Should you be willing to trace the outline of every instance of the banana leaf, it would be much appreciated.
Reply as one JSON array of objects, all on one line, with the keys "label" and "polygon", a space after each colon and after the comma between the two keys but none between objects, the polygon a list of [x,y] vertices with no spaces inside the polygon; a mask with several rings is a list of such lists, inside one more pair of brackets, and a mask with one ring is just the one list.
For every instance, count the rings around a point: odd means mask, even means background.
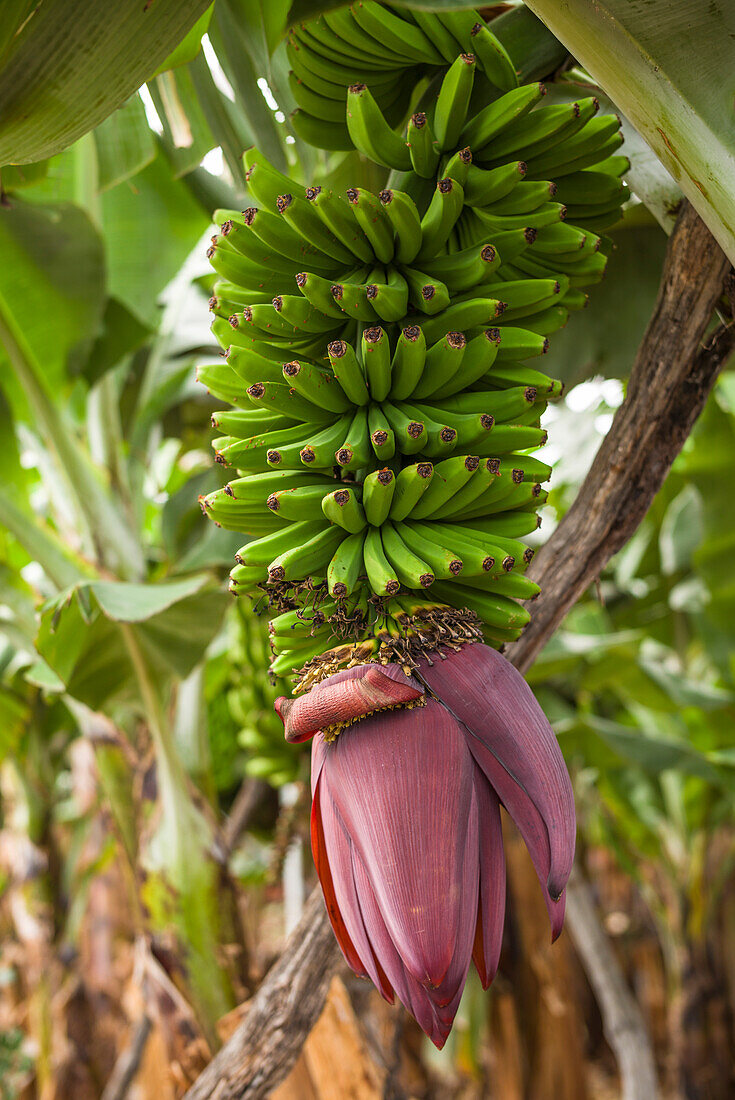
[{"label": "banana leaf", "polygon": [[528,5],[593,76],[641,134],[682,189],[731,260],[735,260],[735,120],[733,116],[731,75],[735,66],[735,8],[726,0],[680,0],[676,5],[667,0],[602,0],[591,5],[587,0],[528,0]]},{"label": "banana leaf", "polygon": [[207,0],[158,0],[154,3],[144,3],[139,0],[119,0],[115,4],[91,3],[87,0],[43,0],[15,34],[2,55],[0,66],[0,102],[4,105],[0,122],[0,164],[19,164],[42,159],[62,150],[121,106],[168,57],[207,8]]}]

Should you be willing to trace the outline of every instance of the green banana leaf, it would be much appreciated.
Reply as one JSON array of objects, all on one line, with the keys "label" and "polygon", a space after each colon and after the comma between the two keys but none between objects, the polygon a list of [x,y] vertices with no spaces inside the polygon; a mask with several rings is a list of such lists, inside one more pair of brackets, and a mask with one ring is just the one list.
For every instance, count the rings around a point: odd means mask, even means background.
[{"label": "green banana leaf", "polygon": [[601,0],[593,4],[585,0],[528,0],[528,6],[594,77],[641,134],[682,189],[731,260],[735,261],[735,128],[732,75],[735,65],[735,7],[726,0],[680,0],[675,5],[668,0]]},{"label": "green banana leaf", "polygon": [[[99,329],[105,302],[105,272],[103,242],[97,229],[84,211],[70,202],[34,203],[14,199],[0,210],[0,253],[3,259],[0,269],[0,301],[22,328],[52,388],[60,386],[70,357],[82,362]],[[24,408],[23,394],[7,370],[3,369],[3,387],[8,391],[17,414]],[[0,367],[5,365],[5,355],[0,347]]]},{"label": "green banana leaf", "polygon": [[94,709],[101,709],[112,698],[131,690],[134,680],[120,623],[135,623],[141,647],[155,681],[162,684],[172,677],[186,677],[201,658],[219,628],[228,600],[226,593],[208,585],[208,577],[199,575],[182,580],[146,585],[111,582],[84,582],[64,592],[43,609],[36,644],[39,654],[61,680],[70,695]]},{"label": "green banana leaf", "polygon": [[2,56],[0,67],[0,102],[4,105],[0,122],[0,164],[17,164],[40,160],[62,150],[121,106],[169,56],[208,7],[208,0],[158,0],[154,3],[144,3],[139,0],[117,0],[115,4],[93,3],[88,0],[43,0],[15,35]]}]

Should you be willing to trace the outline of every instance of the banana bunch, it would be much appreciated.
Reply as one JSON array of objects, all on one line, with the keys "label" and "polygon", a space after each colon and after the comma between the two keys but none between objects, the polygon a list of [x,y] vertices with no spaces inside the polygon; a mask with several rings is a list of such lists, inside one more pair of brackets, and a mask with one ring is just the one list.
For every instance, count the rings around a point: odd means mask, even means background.
[{"label": "banana bunch", "polygon": [[[293,34],[291,57],[326,59],[333,86],[345,89],[340,105],[351,144],[393,173],[386,189],[303,187],[274,168],[256,148],[244,155],[251,207],[220,211],[208,255],[217,275],[210,306],[223,360],[200,368],[199,379],[230,408],[213,413],[215,459],[236,472],[227,485],[200,500],[203,512],[216,523],[244,534],[229,586],[235,594],[259,592],[270,607],[269,641],[273,674],[289,678],[299,668],[302,688],[340,665],[398,656],[407,665],[421,652],[479,637],[496,646],[517,638],[530,617],[526,606],[539,589],[525,574],[533,553],[524,539],[537,528],[551,468],[534,455],[547,439],[539,418],[562,386],[528,362],[546,353],[552,335],[586,300],[581,287],[601,277],[606,261],[596,229],[617,211],[624,195],[617,120],[597,120],[595,100],[544,108],[542,85],[519,86],[508,57],[474,13],[398,13],[373,1],[324,16]],[[404,76],[413,83],[433,65],[439,74],[434,94],[410,120],[405,138],[394,129]]]},{"label": "banana bunch", "polygon": [[[437,174],[462,188],[463,209],[446,244],[451,252],[460,251],[491,236],[504,259],[498,279],[567,274],[574,290],[602,279],[606,262],[599,233],[617,221],[628,192],[620,177],[629,164],[626,158],[614,154],[622,141],[618,116],[596,116],[600,105],[594,97],[546,106],[539,105],[546,91],[540,82],[515,88],[493,100],[474,115],[469,112],[477,63],[473,55],[462,54],[446,72],[430,110],[413,113],[403,137],[393,130],[366,82],[350,85],[347,100],[347,126],[355,147],[365,155],[394,170],[391,179],[413,198],[421,211],[430,197]],[[502,243],[507,234],[525,233],[528,244],[515,255],[507,255]],[[569,308],[578,308],[585,301],[576,294],[570,297]]]},{"label": "banana bunch", "polygon": [[[265,780],[276,788],[297,778],[301,764],[298,754],[293,753],[293,746],[284,745],[282,726],[274,712],[274,701],[285,689],[285,685],[277,682],[272,685],[264,676],[240,675],[225,694],[218,697],[224,700],[237,729],[237,742],[246,752],[245,774]],[[234,640],[229,650],[233,657],[233,668],[261,669],[267,666],[271,656],[267,624],[246,601],[239,601]]]},{"label": "banana bunch", "polygon": [[291,118],[294,131],[310,144],[326,149],[345,150],[352,148],[352,136],[345,122],[346,88],[353,83],[368,81],[382,113],[391,127],[402,122],[416,87],[452,62],[459,53],[473,51],[489,83],[502,91],[518,86],[517,74],[504,47],[475,11],[426,13],[387,6],[372,0],[339,8],[292,29],[287,46],[290,89],[298,106]]},{"label": "banana bunch", "polygon": [[[584,308],[586,297],[579,288],[601,280],[607,261],[599,234],[617,220],[628,192],[620,177],[629,165],[626,158],[614,155],[622,140],[618,116],[597,116],[599,105],[594,97],[543,107],[544,84],[534,83],[520,86],[508,53],[476,12],[420,13],[369,2],[340,10],[333,29],[325,28],[326,15],[295,30],[290,48],[293,86],[301,107],[293,117],[295,129],[310,141],[325,148],[356,148],[375,162],[393,170],[390,182],[411,195],[423,215],[437,177],[450,177],[463,187],[466,208],[453,233],[450,250],[463,249],[489,235],[521,230],[534,237],[517,262],[508,255],[500,278],[565,274],[571,279],[570,309]],[[321,34],[330,56],[346,61],[334,73],[342,82],[340,99],[305,100],[310,77],[302,69]],[[432,74],[432,65],[445,68],[437,94],[426,94],[400,135],[410,104],[417,107],[416,96],[401,94],[401,72],[394,67],[402,56],[407,67],[403,72],[408,89],[421,88],[417,66]],[[384,68],[376,68],[381,32],[389,48],[380,54]],[[390,103],[386,106],[385,71],[390,71]],[[403,49],[395,54],[391,44],[403,33]],[[372,31],[372,45],[364,39]]]}]

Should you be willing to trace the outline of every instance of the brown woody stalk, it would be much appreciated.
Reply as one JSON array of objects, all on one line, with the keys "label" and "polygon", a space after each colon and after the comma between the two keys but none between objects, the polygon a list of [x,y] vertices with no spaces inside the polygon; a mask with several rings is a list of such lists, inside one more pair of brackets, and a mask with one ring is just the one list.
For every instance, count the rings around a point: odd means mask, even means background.
[{"label": "brown woody stalk", "polygon": [[[522,638],[508,650],[509,659],[521,670],[527,669],[569,610],[638,527],[702,409],[723,363],[735,345],[735,327],[722,325],[703,345],[706,328],[728,280],[729,262],[692,207],[684,203],[670,240],[657,303],[632,369],[627,395],[574,503],[533,564],[532,575],[544,588],[533,608],[533,618]],[[285,949],[253,999],[246,1019],[187,1093],[185,1100],[263,1100],[287,1075],[322,1008],[339,955],[318,889],[314,891]],[[581,952],[592,986],[597,989],[608,1037],[619,1061],[625,1100],[652,1100],[657,1090],[648,1043],[643,1032],[629,1026],[633,1005],[612,955],[606,957],[607,974],[598,973],[595,952]],[[581,944],[587,924],[597,921],[591,908],[574,904],[569,911],[570,933]],[[609,973],[616,973],[616,983],[610,986]],[[633,1066],[641,1079],[634,1080]]]}]

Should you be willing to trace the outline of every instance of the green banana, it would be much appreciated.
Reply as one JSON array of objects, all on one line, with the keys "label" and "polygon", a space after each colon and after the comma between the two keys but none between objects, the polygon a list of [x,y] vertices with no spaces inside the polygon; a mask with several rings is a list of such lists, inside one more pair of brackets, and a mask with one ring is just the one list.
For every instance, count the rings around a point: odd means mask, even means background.
[{"label": "green banana", "polygon": [[474,245],[469,248],[425,261],[424,265],[428,275],[442,279],[452,295],[460,294],[490,281],[501,262],[501,257],[492,244],[488,243],[482,245]]},{"label": "green banana", "polygon": [[326,519],[330,522],[336,524],[352,534],[358,533],[364,529],[367,523],[365,512],[353,489],[345,487],[324,495],[321,499],[321,509]]},{"label": "green banana", "polygon": [[308,266],[331,274],[339,270],[339,262],[320,249],[311,245],[279,215],[259,208],[249,208],[243,213],[244,223],[261,242],[265,246],[296,264],[303,266],[305,260]]},{"label": "green banana", "polygon": [[443,166],[441,173],[442,178],[450,178],[464,188],[472,162],[472,154],[469,146],[459,150],[448,159]]},{"label": "green banana", "polygon": [[499,551],[489,540],[484,544],[470,538],[458,538],[446,530],[444,524],[417,522],[410,516],[409,521],[413,531],[428,543],[432,542],[446,552],[462,561],[462,575],[478,575],[502,568],[498,560]]},{"label": "green banana", "polygon": [[337,547],[344,537],[344,531],[338,527],[330,527],[315,534],[310,538],[297,544],[280,554],[270,562],[268,569],[269,583],[305,579],[326,568]]},{"label": "green banana", "polygon": [[290,123],[294,133],[306,143],[312,145],[326,149],[337,151],[350,149],[352,143],[347,126],[321,119],[298,107],[290,116]]},{"label": "green banana", "polygon": [[401,415],[417,424],[421,424],[426,437],[422,443],[422,451],[427,458],[437,458],[453,453],[459,441],[458,430],[454,425],[457,418],[453,418],[451,425],[443,421],[442,410],[429,409],[427,406],[410,404],[404,401],[396,403],[395,407]]},{"label": "green banana", "polygon": [[[425,517],[433,519],[462,514],[465,509],[472,507],[492,489],[497,485],[500,474],[500,461],[494,457],[480,462],[473,476],[451,497],[447,499]],[[509,493],[514,485],[508,476],[503,483]]]},{"label": "green banana", "polygon": [[381,263],[387,263],[392,260],[394,253],[393,229],[389,220],[377,198],[366,190],[357,188],[348,188],[346,193],[353,215],[369,242],[376,258]]},{"label": "green banana", "polygon": [[389,394],[391,387],[391,355],[388,335],[383,328],[377,326],[368,328],[363,331],[361,343],[361,350],[363,366],[371,399],[376,402],[380,402]]},{"label": "green banana", "polygon": [[346,320],[344,312],[335,301],[331,290],[333,283],[329,280],[312,272],[300,272],[295,277],[298,288],[307,301],[317,310],[328,317],[338,319],[344,324]]},{"label": "green banana", "polygon": [[440,507],[448,501],[473,477],[479,466],[479,459],[474,456],[454,456],[434,465],[434,475],[429,486],[409,514],[411,519],[419,519],[432,515],[436,508]]},{"label": "green banana", "polygon": [[465,122],[473,86],[475,67],[475,56],[469,53],[461,53],[445,73],[435,104],[433,129],[439,149],[443,151],[455,147]]},{"label": "green banana", "polygon": [[411,166],[411,160],[406,142],[398,136],[388,123],[366,84],[356,83],[348,88],[346,117],[348,131],[355,147],[372,160],[387,167],[407,171]]},{"label": "green banana", "polygon": [[463,606],[475,612],[485,623],[489,624],[492,633],[496,628],[509,631],[507,640],[511,640],[518,636],[530,619],[530,613],[519,604],[506,597],[483,592],[463,586],[437,582],[434,591],[438,597],[449,600],[456,606]]},{"label": "green banana", "polygon": [[402,520],[407,517],[427,490],[433,477],[433,464],[426,462],[404,467],[397,475],[394,493],[389,515],[392,520]]},{"label": "green banana", "polygon": [[284,469],[302,470],[305,465],[314,470],[331,468],[334,464],[334,454],[337,447],[344,437],[351,421],[350,416],[343,416],[322,430],[315,432],[302,425],[299,438],[282,443],[275,443],[267,452],[267,461],[269,465]]},{"label": "green banana", "polygon": [[307,363],[294,361],[284,364],[282,371],[287,384],[303,397],[324,410],[339,414],[344,413],[353,406],[333,373],[318,368]]},{"label": "green banana", "polygon": [[367,323],[375,323],[380,319],[372,305],[368,296],[368,289],[375,284],[369,283],[355,283],[345,280],[344,282],[332,284],[331,291],[334,301],[348,317]]},{"label": "green banana", "polygon": [[[427,344],[432,344],[448,331],[461,331],[487,325],[498,317],[503,312],[501,303],[498,299],[489,297],[484,298],[476,297],[455,303],[437,314],[422,320],[422,326]],[[505,285],[497,286],[498,293],[505,293]]]},{"label": "green banana", "polygon": [[274,416],[267,412],[247,408],[235,410],[219,410],[212,414],[211,420],[212,426],[228,435],[242,439],[246,439],[259,432],[272,431],[280,428],[289,427],[293,424],[290,419],[280,416]]},{"label": "green banana", "polygon": [[245,393],[245,389],[238,375],[226,364],[208,364],[196,366],[196,380],[201,383],[212,396],[235,405],[244,404],[251,405]]},{"label": "green banana", "polygon": [[352,594],[356,589],[364,567],[363,562],[363,549],[365,537],[364,532],[360,532],[346,538],[340,543],[329,564],[327,571],[327,577],[328,589],[331,595],[340,600]]},{"label": "green banana", "polygon": [[409,297],[412,305],[423,313],[430,316],[448,308],[451,300],[447,286],[440,279],[433,279],[423,272],[409,266],[402,266],[401,271],[407,283],[409,291]]},{"label": "green banana", "polygon": [[496,215],[519,214],[527,214],[532,213],[541,206],[552,199],[557,195],[557,185],[552,181],[529,181],[521,183],[505,197],[490,204],[486,204],[489,213]]},{"label": "green banana", "polygon": [[288,385],[270,382],[257,382],[247,388],[247,393],[253,404],[291,419],[307,422],[314,421],[318,422],[333,419],[334,413],[326,409],[319,407],[303,397]]},{"label": "green banana", "polygon": [[513,572],[500,575],[489,575],[462,578],[464,586],[470,588],[481,588],[490,594],[497,595],[514,599],[531,600],[537,597],[541,590],[539,585],[522,575]]},{"label": "green banana", "polygon": [[458,369],[433,391],[431,396],[434,400],[439,399],[443,400],[463,390],[473,386],[482,379],[487,381],[487,374],[491,371],[497,355],[500,344],[500,329],[486,329],[470,340],[467,345]]},{"label": "green banana", "polygon": [[432,200],[426,213],[421,220],[422,242],[417,257],[417,261],[431,257],[442,251],[462,210],[463,204],[463,190],[460,184],[449,177],[438,181]]},{"label": "green banana", "polygon": [[496,360],[497,364],[512,362],[545,354],[550,347],[548,338],[539,335],[523,328],[504,327],[498,330],[499,336],[499,342]]},{"label": "green banana", "polygon": [[298,441],[303,441],[307,429],[302,422],[291,427],[260,431],[251,437],[240,439],[225,436],[224,440],[213,440],[212,445],[215,451],[216,460],[225,465],[233,465],[244,470],[255,470],[267,467],[267,457],[270,451]]},{"label": "green banana", "polygon": [[413,114],[410,118],[407,129],[407,145],[412,169],[418,176],[424,179],[433,179],[435,175],[440,158],[440,150],[433,131],[424,112],[420,111]]},{"label": "green banana", "polygon": [[381,529],[377,527],[369,527],[365,536],[363,551],[364,564],[370,586],[377,596],[394,595],[400,590],[400,582],[394,569],[386,557],[381,538]]},{"label": "green banana", "polygon": [[380,529],[381,540],[386,557],[395,570],[397,576],[401,584],[410,589],[421,589],[426,588],[433,584],[435,577],[434,573],[426,562],[411,550],[397,529],[387,520]]},{"label": "green banana", "polygon": [[411,9],[411,17],[422,30],[441,54],[446,62],[452,63],[458,54],[458,45],[456,40],[443,24],[435,13],[421,9]]},{"label": "green banana", "polygon": [[316,507],[320,507],[322,499],[329,489],[323,484],[314,485],[308,484],[279,490],[269,495],[266,502],[268,507],[280,517],[289,520],[303,520],[313,517]]},{"label": "green banana", "polygon": [[491,152],[493,161],[515,156],[522,150],[526,160],[542,154],[552,147],[556,148],[570,136],[580,131],[599,109],[599,103],[593,96],[577,102],[540,107],[519,121],[510,125],[493,141]]},{"label": "green banana", "polygon": [[254,566],[247,566],[238,564],[233,567],[229,575],[230,579],[229,591],[236,595],[250,590],[260,584],[266,583],[268,578],[266,567],[258,565]]},{"label": "green banana", "polygon": [[464,187],[464,200],[467,205],[480,207],[491,206],[510,196],[523,180],[526,173],[526,167],[524,161],[512,161],[497,168],[489,170],[472,165],[468,170]]},{"label": "green banana", "polygon": [[239,549],[236,555],[237,563],[249,566],[260,565],[268,565],[279,555],[310,540],[313,536],[327,529],[323,522],[303,521],[281,527],[272,533],[251,541]]},{"label": "green banana", "polygon": [[416,454],[423,450],[428,440],[428,434],[424,423],[415,419],[403,412],[395,405],[384,401],[382,407],[384,414],[387,418],[395,435],[397,445],[403,454]]},{"label": "green banana", "polygon": [[347,396],[352,403],[359,406],[366,405],[370,399],[363,371],[352,345],[347,343],[343,340],[335,340],[328,345],[327,352],[332,369],[337,380]]},{"label": "green banana", "polygon": [[362,500],[366,518],[368,523],[378,527],[385,522],[389,514],[395,489],[395,476],[392,470],[386,467],[372,472],[364,479]]},{"label": "green banana", "polygon": [[381,461],[387,461],[395,456],[395,436],[387,420],[384,416],[380,405],[370,404],[368,411],[368,423],[371,445],[376,457]]},{"label": "green banana", "polygon": [[518,78],[511,58],[502,44],[483,22],[476,22],[470,31],[469,47],[475,55],[488,80],[498,86],[501,90],[506,91],[515,88],[518,84]]},{"label": "green banana", "polygon": [[276,209],[290,227],[303,239],[310,242],[328,256],[340,262],[352,265],[355,261],[354,253],[344,245],[328,228],[319,214],[306,199],[288,193],[278,196]]},{"label": "green banana", "polygon": [[608,153],[613,151],[621,144],[623,139],[620,129],[620,119],[614,115],[606,115],[592,119],[579,131],[571,137],[537,156],[526,158],[529,179],[556,177],[577,172],[589,164],[593,164]]},{"label": "green banana", "polygon": [[[564,327],[568,321],[569,313],[562,305],[550,307],[532,315],[527,315],[523,321],[524,328],[539,335],[548,336]],[[502,326],[504,322],[504,318],[499,318],[497,323]]]},{"label": "green banana", "polygon": [[325,315],[314,307],[306,298],[295,295],[278,295],[272,299],[272,306],[282,319],[288,324],[290,331],[319,334],[332,333],[339,330],[341,325],[335,318]]},{"label": "green banana", "polygon": [[535,313],[540,313],[554,303],[569,287],[568,281],[564,275],[556,279],[544,279],[538,278],[503,282],[499,288],[505,307],[502,312],[504,322],[527,317]]},{"label": "green banana", "polygon": [[332,191],[319,187],[308,187],[305,192],[306,198],[317,211],[324,224],[339,241],[358,259],[365,263],[374,261],[373,250],[367,238],[357,223],[346,201]]},{"label": "green banana", "polygon": [[480,111],[466,124],[459,137],[459,144],[470,146],[474,152],[486,147],[507,127],[528,113],[546,93],[545,85],[538,83],[526,85],[512,89]]},{"label": "green banana", "polygon": [[250,193],[257,203],[268,209],[274,210],[277,198],[281,194],[297,190],[297,184],[287,176],[275,169],[258,148],[253,146],[244,153],[243,161],[247,186]]},{"label": "green banana", "polygon": [[421,220],[414,200],[404,192],[391,189],[385,189],[379,193],[378,197],[392,225],[395,236],[395,261],[400,264],[411,263],[420,250],[422,242],[422,231]]},{"label": "green banana", "polygon": [[374,39],[379,45],[383,45],[399,56],[409,58],[414,61],[438,65],[443,64],[443,58],[431,41],[419,27],[406,21],[382,5],[371,0],[354,4],[350,10],[359,27]]},{"label": "green banana", "polygon": [[[250,347],[242,348],[231,345],[226,354],[227,365],[236,373],[242,384],[242,393],[247,386],[259,381],[279,382],[283,381],[282,369],[276,363],[261,356]],[[220,336],[213,325],[212,330],[215,335]]]},{"label": "green banana", "polygon": [[487,441],[482,443],[478,442],[475,448],[482,457],[494,454],[499,455],[524,450],[536,449],[542,446],[546,442],[547,434],[545,430],[535,427],[516,424],[496,424],[487,435]]},{"label": "green banana", "polygon": [[408,326],[402,330],[396,344],[391,366],[391,386],[390,395],[395,401],[407,397],[412,393],[424,369],[426,353],[426,342],[422,328],[418,326]]},{"label": "green banana", "polygon": [[414,399],[431,396],[444,384],[451,380],[461,366],[467,343],[464,333],[452,331],[427,350],[423,371],[411,395]]},{"label": "green banana", "polygon": [[427,537],[416,524],[410,520],[395,523],[395,529],[408,547],[425,561],[437,580],[452,580],[462,572],[464,563],[461,557]]},{"label": "green banana", "polygon": [[387,274],[387,282],[378,281],[368,285],[366,292],[367,299],[381,321],[399,321],[406,315],[408,304],[408,285],[399,271],[393,267],[389,267]]},{"label": "green banana", "polygon": [[344,441],[335,454],[337,464],[347,470],[359,469],[368,465],[371,450],[368,426],[368,417],[367,410],[364,406],[359,408],[356,412]]}]

